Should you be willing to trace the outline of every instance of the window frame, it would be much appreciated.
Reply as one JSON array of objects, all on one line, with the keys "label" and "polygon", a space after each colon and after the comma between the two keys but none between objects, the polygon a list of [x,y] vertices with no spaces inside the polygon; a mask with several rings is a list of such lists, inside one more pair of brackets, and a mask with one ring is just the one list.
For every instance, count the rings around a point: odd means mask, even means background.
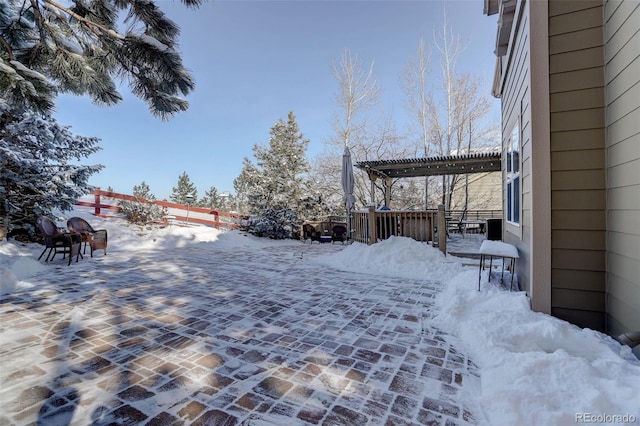
[{"label": "window frame", "polygon": [[505,197],[504,201],[505,205],[505,210],[504,215],[506,223],[519,228],[522,221],[522,136],[521,116],[518,115],[510,130],[509,135],[505,142],[505,146],[504,150],[505,156],[505,185]]}]

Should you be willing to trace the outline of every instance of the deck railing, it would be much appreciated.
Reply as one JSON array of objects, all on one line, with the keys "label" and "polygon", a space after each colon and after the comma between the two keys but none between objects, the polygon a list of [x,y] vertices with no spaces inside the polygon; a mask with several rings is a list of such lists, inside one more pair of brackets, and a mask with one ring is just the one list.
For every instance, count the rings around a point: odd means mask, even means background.
[{"label": "deck railing", "polygon": [[[382,211],[376,211],[372,205],[365,210],[354,211],[351,215],[351,240],[367,244],[372,244],[380,240],[387,239],[392,236],[405,236],[423,242],[431,242],[434,246],[438,245],[436,232],[438,215],[438,210],[406,211],[396,211],[392,210]],[[443,245],[439,245],[442,250]],[[444,218],[444,209],[442,213]]]},{"label": "deck railing", "polygon": [[[119,202],[121,200],[155,204],[162,207],[166,208],[168,214],[163,219],[163,223],[168,225],[172,223],[181,224],[191,223],[212,226],[218,229],[223,228],[232,229],[241,228],[248,216],[216,210],[209,209],[188,205],[156,200],[152,201],[130,195],[96,189],[95,191],[91,192],[94,198],[94,202],[86,201],[77,201],[75,205],[93,208],[95,216],[108,217],[117,214],[120,210]],[[106,210],[112,214],[103,214],[103,210]]]},{"label": "deck railing", "polygon": [[[462,221],[466,224],[473,222],[483,222],[489,219],[502,217],[502,210],[471,210],[467,211],[459,210],[445,211],[442,205],[436,210],[407,211],[381,210],[376,210],[372,205],[365,210],[352,211],[350,224],[351,230],[351,240],[367,244],[373,244],[381,240],[387,239],[391,236],[404,236],[439,247],[442,252],[446,254],[446,240],[452,224]],[[443,230],[442,234],[437,232]]]},{"label": "deck railing", "polygon": [[497,218],[502,218],[502,210],[491,210],[487,209],[483,210],[469,210],[456,209],[447,211],[447,217],[453,218],[455,220],[483,220]]}]

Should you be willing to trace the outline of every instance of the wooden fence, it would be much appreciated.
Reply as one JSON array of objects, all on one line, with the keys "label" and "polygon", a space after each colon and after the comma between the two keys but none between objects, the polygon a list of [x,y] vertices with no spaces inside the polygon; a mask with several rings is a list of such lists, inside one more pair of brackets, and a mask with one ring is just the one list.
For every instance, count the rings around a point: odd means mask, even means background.
[{"label": "wooden fence", "polygon": [[129,201],[154,204],[166,208],[168,213],[163,219],[163,224],[200,224],[214,227],[217,229],[223,228],[234,229],[242,227],[248,216],[216,210],[158,200],[151,201],[130,195],[96,189],[95,191],[91,192],[94,198],[93,202],[87,201],[77,201],[75,205],[93,208],[95,216],[106,217],[113,216],[120,211],[119,201]]}]

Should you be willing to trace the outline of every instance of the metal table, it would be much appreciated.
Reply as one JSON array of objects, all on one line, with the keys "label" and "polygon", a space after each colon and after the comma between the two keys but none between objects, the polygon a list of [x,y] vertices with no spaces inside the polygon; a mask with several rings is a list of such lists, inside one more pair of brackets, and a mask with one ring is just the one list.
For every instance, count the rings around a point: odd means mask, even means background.
[{"label": "metal table", "polygon": [[481,273],[484,267],[487,256],[490,260],[489,271],[489,283],[491,278],[492,261],[494,257],[501,257],[503,260],[501,281],[503,281],[504,277],[505,260],[509,260],[509,265],[511,272],[510,292],[512,290],[515,271],[516,260],[519,256],[517,248],[513,245],[500,241],[484,240],[479,250],[480,260],[478,286],[478,291],[480,291]]}]

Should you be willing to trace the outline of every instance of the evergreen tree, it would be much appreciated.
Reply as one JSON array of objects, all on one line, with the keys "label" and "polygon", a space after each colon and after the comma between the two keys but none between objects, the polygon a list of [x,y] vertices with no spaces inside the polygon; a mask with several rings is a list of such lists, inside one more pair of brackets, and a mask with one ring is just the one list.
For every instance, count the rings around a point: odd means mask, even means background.
[{"label": "evergreen tree", "polygon": [[[176,203],[183,204],[192,204],[197,198],[197,190],[194,184],[191,182],[189,177],[186,172],[182,172],[184,173],[179,177],[177,186],[172,188],[172,193],[170,197],[170,200]],[[191,197],[191,201],[189,201],[188,197]]]},{"label": "evergreen tree", "polygon": [[243,170],[233,183],[239,200],[247,203],[250,213],[259,217],[254,222],[253,233],[279,238],[285,234],[279,230],[286,229],[305,217],[309,210],[307,201],[310,185],[308,179],[309,166],[306,157],[306,152],[309,142],[300,132],[293,112],[289,112],[286,123],[282,118],[270,129],[269,145],[265,147],[254,145],[253,150],[256,161],[256,166],[247,157],[243,161]]},{"label": "evergreen tree", "polygon": [[201,207],[213,210],[220,209],[222,202],[221,204],[220,196],[217,189],[213,185],[207,192],[206,190],[204,197],[198,201],[198,206]]},{"label": "evergreen tree", "polygon": [[157,198],[151,193],[149,185],[143,181],[140,185],[134,185],[133,190],[133,195],[138,201],[121,201],[119,204],[121,213],[132,223],[143,225],[161,221],[163,217],[167,215],[167,209],[153,203]]},{"label": "evergreen tree", "polygon": [[31,231],[38,216],[51,214],[52,209],[71,210],[77,199],[91,191],[92,187],[88,183],[90,176],[102,169],[101,165],[90,166],[76,163],[100,150],[98,138],[77,136],[71,133],[68,126],[63,126],[50,116],[43,116],[30,112],[24,112],[10,108],[0,102],[0,214],[5,229],[9,230],[15,227],[24,227]]},{"label": "evergreen tree", "polygon": [[[177,112],[186,110],[189,104],[183,97],[196,87],[192,77],[184,67],[178,49],[179,28],[151,1],[123,0],[109,0],[93,1],[71,0],[62,3],[51,0],[2,0],[0,4],[0,100],[4,99],[9,104],[48,113],[52,111],[56,93],[61,92],[90,96],[97,105],[112,105],[122,100],[113,78],[121,78],[129,83],[131,91],[146,102],[154,115],[167,119]],[[198,7],[202,0],[181,0],[187,7]]]},{"label": "evergreen tree", "polygon": [[154,201],[157,199],[151,192],[149,185],[144,181],[139,185],[134,185],[133,190],[133,196],[141,200]]},{"label": "evergreen tree", "polygon": [[245,157],[243,160],[243,167],[239,176],[235,179],[233,184],[236,194],[236,201],[240,210],[253,214],[257,213],[258,208],[253,206],[252,200],[257,199],[260,197],[261,188],[259,187],[260,179],[260,171],[253,165],[249,159]]}]

